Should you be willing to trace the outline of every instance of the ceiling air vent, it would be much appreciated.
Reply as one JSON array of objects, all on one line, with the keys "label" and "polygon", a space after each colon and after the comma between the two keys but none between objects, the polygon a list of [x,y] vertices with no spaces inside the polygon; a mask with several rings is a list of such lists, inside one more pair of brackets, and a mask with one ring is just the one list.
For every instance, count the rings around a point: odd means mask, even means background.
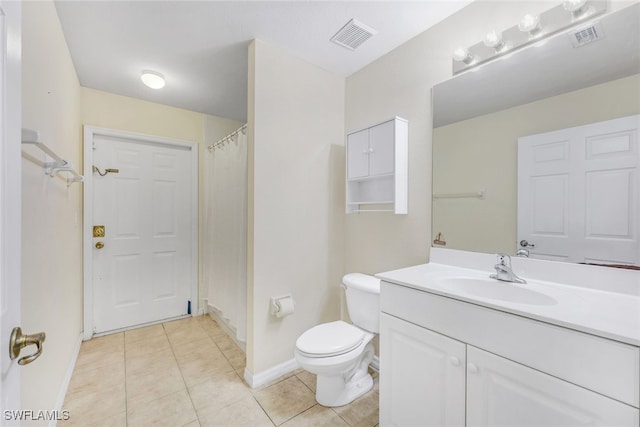
[{"label": "ceiling air vent", "polygon": [[568,34],[571,39],[572,44],[574,48],[580,47],[600,39],[604,36],[601,26],[599,22],[595,23],[595,24],[579,29]]},{"label": "ceiling air vent", "polygon": [[377,33],[377,31],[354,19],[352,19],[335,34],[330,40],[335,43],[348,49],[354,50],[371,37]]}]

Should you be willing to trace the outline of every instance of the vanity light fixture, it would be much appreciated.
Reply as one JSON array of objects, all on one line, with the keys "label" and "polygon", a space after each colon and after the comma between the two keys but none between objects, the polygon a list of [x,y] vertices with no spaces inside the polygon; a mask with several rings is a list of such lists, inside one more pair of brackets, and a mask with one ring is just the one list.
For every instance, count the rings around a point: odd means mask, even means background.
[{"label": "vanity light fixture", "polygon": [[503,31],[493,31],[486,35],[482,41],[467,48],[462,47],[457,49],[453,54],[453,74],[456,74],[521,48],[549,36],[584,22],[606,11],[607,0],[565,0],[560,4],[537,15],[531,14],[524,15],[518,24]]},{"label": "vanity light fixture", "polygon": [[164,87],[165,83],[164,76],[160,73],[155,71],[147,70],[143,70],[141,75],[141,79],[144,84],[150,88],[155,89],[160,89]]}]

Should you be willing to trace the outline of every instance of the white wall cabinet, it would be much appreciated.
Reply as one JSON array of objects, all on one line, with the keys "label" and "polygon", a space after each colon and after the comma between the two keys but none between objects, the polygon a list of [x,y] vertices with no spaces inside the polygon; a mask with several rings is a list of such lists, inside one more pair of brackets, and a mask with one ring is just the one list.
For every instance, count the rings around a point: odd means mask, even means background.
[{"label": "white wall cabinet", "polygon": [[346,196],[346,213],[353,213],[369,211],[386,211],[398,214],[406,214],[408,209],[408,122],[404,119],[395,116],[395,118],[367,128],[348,133],[346,139],[346,167],[347,171]]},{"label": "white wall cabinet", "polygon": [[[640,412],[636,393],[639,386],[637,348],[558,327],[548,325],[382,281],[380,352],[380,426],[468,426],[505,427],[532,426],[598,426],[637,427],[640,423]],[[606,360],[612,351],[630,355],[619,359],[619,366],[608,366],[609,378],[599,379],[598,367],[591,365],[590,357],[584,352],[590,349]],[[553,351],[563,346],[554,332],[576,335],[576,340],[566,339],[582,358],[566,353],[563,358]],[[536,351],[527,350],[526,340],[535,343]],[[567,371],[554,369],[568,364],[573,367]],[[530,322],[533,329],[522,328],[523,322]],[[518,355],[522,348],[531,358]],[[522,336],[504,332],[519,330]],[[529,360],[543,360],[541,366]],[[549,369],[540,370],[547,362]]]}]

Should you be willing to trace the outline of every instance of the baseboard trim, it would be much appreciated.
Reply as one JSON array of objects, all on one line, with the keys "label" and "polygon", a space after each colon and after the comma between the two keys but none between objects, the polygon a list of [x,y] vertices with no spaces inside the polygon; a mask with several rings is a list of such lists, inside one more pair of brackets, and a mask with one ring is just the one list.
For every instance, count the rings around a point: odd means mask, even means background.
[{"label": "baseboard trim", "polygon": [[242,350],[246,355],[246,342],[242,341],[237,338],[236,329],[228,324],[220,315],[220,311],[216,307],[212,305],[207,302],[206,307],[208,308],[207,313],[210,317],[214,319],[218,324],[226,333]]},{"label": "baseboard trim", "polygon": [[379,356],[375,355],[374,355],[373,359],[369,366],[374,370],[379,373],[380,371],[380,367]]},{"label": "baseboard trim", "polygon": [[245,368],[244,375],[244,379],[251,388],[257,388],[296,370],[299,366],[296,360],[293,358],[289,360],[257,374],[252,374],[249,370]]},{"label": "baseboard trim", "polygon": [[[80,351],[81,345],[83,341],[83,332],[80,332],[73,354],[68,367],[67,372],[63,380],[58,396],[55,409],[57,413],[62,413],[64,402],[71,380]],[[48,427],[55,427],[57,424],[57,420],[51,420]]]}]

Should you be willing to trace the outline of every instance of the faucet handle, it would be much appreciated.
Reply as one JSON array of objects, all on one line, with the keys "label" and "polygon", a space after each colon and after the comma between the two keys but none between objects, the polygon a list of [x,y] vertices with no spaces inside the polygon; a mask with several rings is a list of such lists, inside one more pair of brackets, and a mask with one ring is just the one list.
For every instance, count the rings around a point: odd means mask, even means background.
[{"label": "faucet handle", "polygon": [[497,260],[498,264],[503,266],[510,267],[511,265],[511,257],[508,255],[500,253],[498,253],[497,256]]}]

